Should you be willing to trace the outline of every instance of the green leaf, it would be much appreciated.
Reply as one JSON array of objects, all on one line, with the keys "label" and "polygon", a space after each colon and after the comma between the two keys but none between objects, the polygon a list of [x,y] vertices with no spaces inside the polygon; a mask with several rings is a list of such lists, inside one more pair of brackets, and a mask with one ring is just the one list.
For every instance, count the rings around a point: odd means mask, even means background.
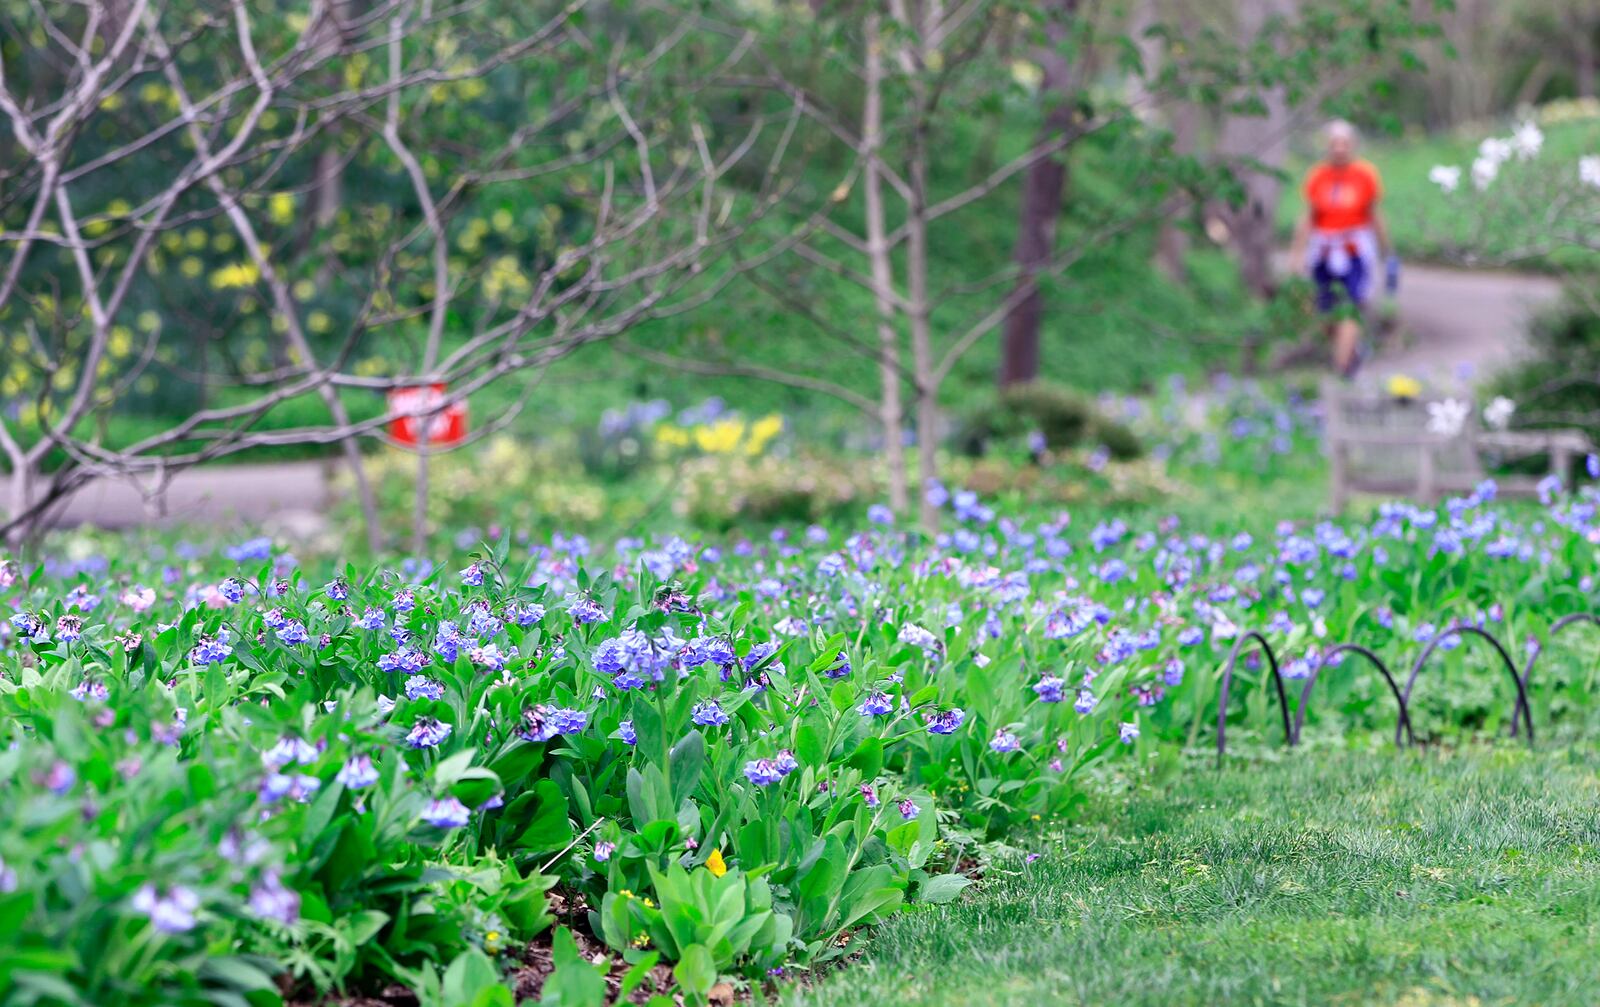
[{"label": "green leaf", "polygon": [[575,940],[569,928],[561,927],[552,936],[552,956],[554,971],[545,982],[540,1003],[544,1007],[603,1007],[606,1001],[606,987],[604,976],[609,970],[609,963],[603,966],[596,966],[585,960],[578,950]]},{"label": "green leaf", "polygon": [[795,754],[802,766],[822,767],[827,759],[821,734],[815,725],[808,723],[801,726],[795,733]]},{"label": "green leaf", "polygon": [[705,999],[717,978],[716,964],[709,950],[703,944],[695,943],[684,948],[679,963],[673,968],[673,975],[686,992],[698,999]]},{"label": "green leaf", "polygon": [[672,747],[669,755],[671,792],[670,802],[673,807],[692,794],[698,785],[705,760],[705,740],[700,731],[692,731]]},{"label": "green leaf", "polygon": [[660,959],[660,953],[652,951],[646,954],[627,971],[620,982],[617,998],[619,1002],[626,1001],[631,993],[641,984]]},{"label": "green leaf", "polygon": [[446,1003],[474,1004],[478,1001],[480,994],[500,985],[498,971],[487,955],[475,947],[470,947],[456,956],[446,970],[442,984],[442,990]]},{"label": "green leaf", "polygon": [[881,739],[875,735],[862,740],[847,761],[847,765],[860,771],[864,777],[869,781],[881,772],[883,764],[883,748]]},{"label": "green leaf", "polygon": [[536,796],[527,825],[518,836],[515,845],[519,848],[539,853],[560,849],[572,839],[573,833],[568,817],[566,800],[558,784],[554,780],[544,779],[537,784],[534,791]]},{"label": "green leaf", "polygon": [[971,878],[955,874],[943,874],[931,878],[922,885],[918,893],[918,902],[937,905],[949,903],[955,900],[963,890],[973,883]]},{"label": "green leaf", "polygon": [[201,978],[226,985],[238,991],[277,990],[273,978],[253,964],[235,956],[208,958],[201,966],[198,973]]}]

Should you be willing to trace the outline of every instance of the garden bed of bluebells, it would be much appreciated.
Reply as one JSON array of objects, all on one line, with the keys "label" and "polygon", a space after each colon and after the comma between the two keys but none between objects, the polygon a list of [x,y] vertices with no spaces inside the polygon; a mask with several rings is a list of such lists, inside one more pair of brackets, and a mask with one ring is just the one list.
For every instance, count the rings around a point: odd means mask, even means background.
[{"label": "garden bed of bluebells", "polygon": [[[1559,615],[1591,609],[1600,527],[1594,490],[1549,487],[1542,505],[1501,506],[1488,485],[1437,510],[1385,505],[1370,522],[1282,525],[1269,537],[1154,520],[1149,527],[998,516],[971,494],[933,489],[949,531],[928,539],[876,507],[864,528],[782,530],[758,542],[626,541],[602,552],[578,537],[488,546],[454,564],[307,572],[271,541],[0,567],[0,991],[9,1003],[265,1005],[402,985],[422,1004],[512,1004],[507,977],[535,941],[555,963],[543,997],[570,1007],[656,990],[664,971],[689,1003],[847,955],[873,923],[910,906],[958,898],[974,861],[1028,854],[1035,821],[1067,814],[1098,781],[1173,764],[1215,715],[1218,670],[1241,632],[1263,631],[1293,678],[1308,678],[1332,643],[1352,639],[1400,661],[1452,623],[1495,624],[1502,639],[1538,638]],[[1495,666],[1464,644],[1444,672],[1420,685],[1412,725],[1423,738],[1487,734],[1509,722],[1512,707]],[[1394,710],[1381,681],[1353,662],[1321,668],[1307,731],[1355,740],[1393,729]],[[1540,722],[1581,723],[1591,707],[1593,643],[1543,664],[1529,691]],[[1232,705],[1235,743],[1278,744],[1259,665],[1245,665]],[[579,953],[573,934],[606,947],[609,964]]]}]

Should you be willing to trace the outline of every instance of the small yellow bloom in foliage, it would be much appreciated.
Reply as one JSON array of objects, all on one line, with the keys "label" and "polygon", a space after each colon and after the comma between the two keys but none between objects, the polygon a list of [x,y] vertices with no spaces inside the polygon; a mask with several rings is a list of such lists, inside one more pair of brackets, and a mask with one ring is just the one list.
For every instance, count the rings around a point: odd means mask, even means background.
[{"label": "small yellow bloom in foliage", "polygon": [[[259,268],[252,262],[243,262],[220,268],[214,271],[211,277],[211,286],[219,290],[253,286],[259,278]],[[185,259],[185,267],[190,260]]]},{"label": "small yellow bloom in foliage", "polygon": [[783,417],[778,414],[770,414],[756,421],[751,427],[745,449],[746,453],[753,456],[761,454],[773,439],[782,432],[784,425]]},{"label": "small yellow bloom in foliage", "polygon": [[295,200],[293,194],[285,192],[280,192],[272,195],[268,202],[269,215],[273,222],[280,225],[284,225],[293,222],[295,215]]},{"label": "small yellow bloom in foliage", "polygon": [[693,431],[694,441],[699,450],[708,454],[725,454],[733,452],[744,438],[746,426],[743,420],[732,418],[717,421],[713,423],[696,426]]},{"label": "small yellow bloom in foliage", "polygon": [[1405,375],[1397,374],[1390,377],[1386,385],[1387,393],[1396,398],[1407,399],[1419,397],[1423,389],[1420,381]]},{"label": "small yellow bloom in foliage", "polygon": [[1012,78],[1018,85],[1031,92],[1037,90],[1043,81],[1043,72],[1041,66],[1028,60],[1018,59],[1011,62],[1010,69]]},{"label": "small yellow bloom in foliage", "polygon": [[682,428],[670,423],[662,423],[657,426],[654,432],[655,439],[662,444],[673,447],[686,447],[690,442],[689,433]]},{"label": "small yellow bloom in foliage", "polygon": [[719,877],[723,876],[728,870],[726,863],[719,849],[714,849],[705,861],[705,866],[714,876]]}]

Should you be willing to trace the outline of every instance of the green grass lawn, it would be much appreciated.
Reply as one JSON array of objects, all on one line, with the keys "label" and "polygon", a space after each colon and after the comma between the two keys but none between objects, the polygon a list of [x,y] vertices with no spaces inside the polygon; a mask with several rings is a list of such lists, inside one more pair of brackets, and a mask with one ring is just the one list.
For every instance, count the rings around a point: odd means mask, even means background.
[{"label": "green grass lawn", "polygon": [[1532,753],[1505,744],[1491,750],[1444,754],[1300,752],[1278,764],[1239,763],[1221,772],[1199,763],[1167,786],[1101,802],[1080,825],[1041,844],[1042,859],[1009,877],[993,877],[956,904],[896,919],[875,932],[864,959],[785,1001],[794,1005],[950,1004],[1402,1004],[1407,1005],[1594,1004],[1600,924],[1600,756],[1570,752]]}]

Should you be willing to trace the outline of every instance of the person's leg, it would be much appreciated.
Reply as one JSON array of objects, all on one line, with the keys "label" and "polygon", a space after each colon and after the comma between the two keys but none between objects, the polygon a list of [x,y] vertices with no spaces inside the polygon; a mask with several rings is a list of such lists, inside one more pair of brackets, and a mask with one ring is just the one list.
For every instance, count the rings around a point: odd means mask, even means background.
[{"label": "person's leg", "polygon": [[1356,317],[1344,316],[1336,320],[1333,327],[1333,365],[1336,373],[1348,377],[1353,373],[1361,332],[1361,323]]},{"label": "person's leg", "polygon": [[1325,261],[1319,261],[1313,267],[1311,277],[1315,286],[1315,309],[1321,319],[1320,327],[1324,338],[1336,344],[1338,320],[1335,313],[1341,299],[1337,278],[1331,274]]},{"label": "person's leg", "polygon": [[1347,378],[1353,377],[1358,364],[1357,356],[1363,332],[1365,308],[1367,300],[1369,274],[1364,260],[1358,257],[1353,259],[1349,270],[1341,279],[1349,307],[1343,310],[1334,326],[1333,337],[1333,362],[1336,373]]}]

